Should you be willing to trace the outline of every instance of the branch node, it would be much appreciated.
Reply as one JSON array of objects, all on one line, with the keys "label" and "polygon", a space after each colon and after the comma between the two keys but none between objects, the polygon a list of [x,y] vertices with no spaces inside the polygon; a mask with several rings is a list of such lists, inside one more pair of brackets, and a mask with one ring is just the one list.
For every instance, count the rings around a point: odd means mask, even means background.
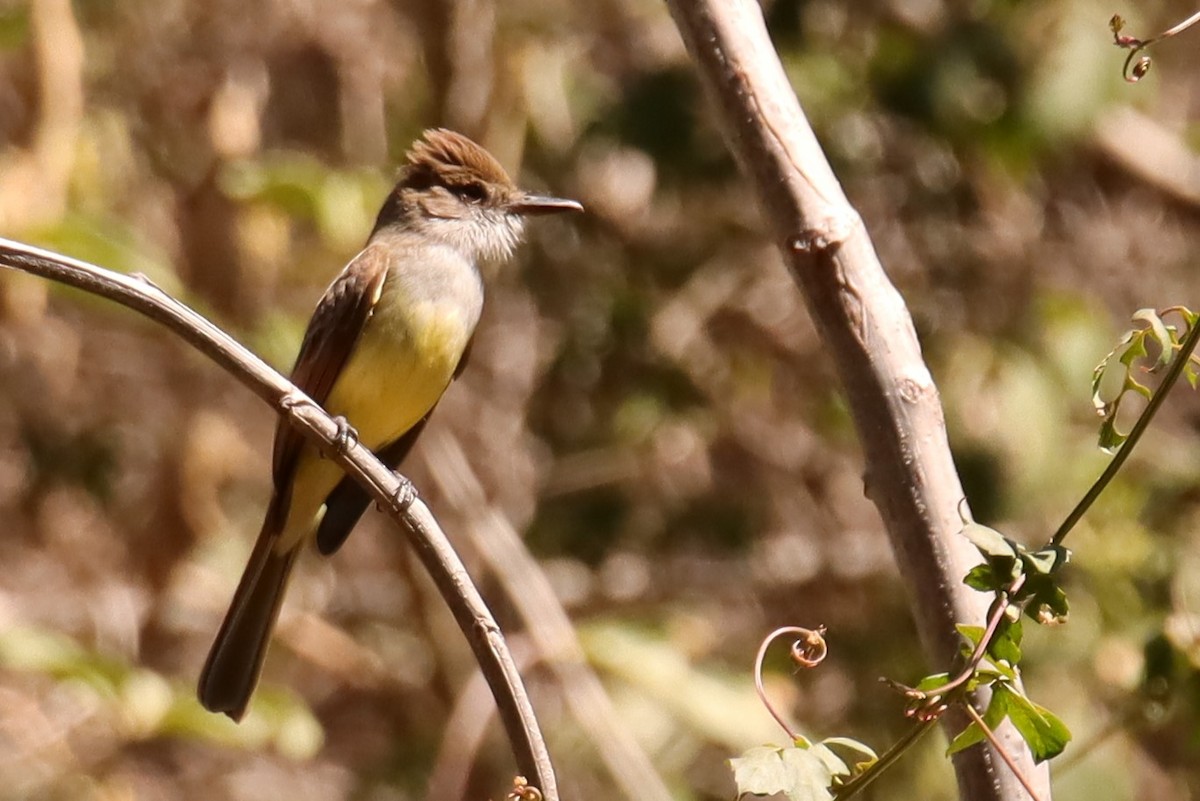
[{"label": "branch node", "polygon": [[297,408],[309,403],[308,398],[298,391],[293,390],[286,393],[279,399],[278,404],[280,409],[283,413],[290,414]]},{"label": "branch node", "polygon": [[820,220],[814,225],[789,238],[787,242],[787,248],[795,252],[810,255],[821,255],[834,251],[846,242],[861,221],[857,214],[847,210],[839,213],[832,214]]},{"label": "branch node", "polygon": [[129,274],[130,278],[142,283],[159,291],[163,292],[162,288],[150,278],[147,274],[140,272],[134,272]]}]

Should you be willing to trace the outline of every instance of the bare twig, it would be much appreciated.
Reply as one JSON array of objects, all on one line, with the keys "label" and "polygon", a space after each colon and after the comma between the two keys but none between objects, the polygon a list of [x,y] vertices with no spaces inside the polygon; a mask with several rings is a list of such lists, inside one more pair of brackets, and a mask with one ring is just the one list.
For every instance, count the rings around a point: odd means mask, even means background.
[{"label": "bare twig", "polygon": [[490,686],[513,749],[518,769],[532,779],[547,801],[558,801],[557,787],[548,754],[530,702],[500,630],[469,575],[427,507],[419,499],[402,497],[406,482],[384,466],[361,443],[338,447],[339,426],[316,404],[273,369],[202,316],[145,280],[117,273],[10,240],[0,239],[0,265],[58,281],[120,303],[168,327],[245,384],[324,451],[369,492],[387,514],[397,521],[430,574],[467,639]]},{"label": "bare twig", "polygon": [[[866,491],[881,513],[907,587],[927,656],[935,665],[951,662],[959,646],[955,623],[984,618],[985,598],[961,584],[961,578],[979,558],[963,537],[957,507],[963,493],[951,456],[937,390],[923,361],[912,322],[902,299],[886,277],[858,216],[846,200],[797,101],[770,40],[759,5],[751,0],[669,0],[670,8],[721,121],[732,150],[755,187],[766,218],[840,373],[866,458]],[[985,747],[955,756],[962,797],[985,801],[1020,798],[1024,791],[996,765],[995,754]],[[1028,756],[1028,750],[1015,744],[1012,750]],[[1029,770],[1048,782],[1045,771]]]}]

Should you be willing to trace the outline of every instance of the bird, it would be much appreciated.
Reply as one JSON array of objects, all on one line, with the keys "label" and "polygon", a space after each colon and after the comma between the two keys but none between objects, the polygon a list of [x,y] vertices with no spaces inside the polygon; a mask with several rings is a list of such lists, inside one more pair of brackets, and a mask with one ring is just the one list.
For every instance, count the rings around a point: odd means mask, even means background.
[{"label": "bird", "polygon": [[[396,184],[383,203],[366,244],[325,290],[309,322],[291,376],[292,382],[339,421],[339,425],[394,470],[411,449],[445,390],[464,368],[485,298],[481,264],[508,260],[521,239],[526,217],[583,210],[579,202],[520,190],[492,154],[460,133],[437,127],[424,132],[407,153]],[[242,719],[258,681],[288,582],[299,553],[312,541],[323,556],[335,553],[369,505],[367,493],[281,418],[276,427],[272,460],[273,489],[254,548],[197,682],[199,700],[207,710]]]}]

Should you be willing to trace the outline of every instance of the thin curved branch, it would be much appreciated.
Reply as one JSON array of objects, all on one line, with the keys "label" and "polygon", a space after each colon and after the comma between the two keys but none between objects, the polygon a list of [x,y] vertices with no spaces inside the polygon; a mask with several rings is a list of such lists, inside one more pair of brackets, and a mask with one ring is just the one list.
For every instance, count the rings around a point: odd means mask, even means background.
[{"label": "thin curved branch", "polygon": [[356,442],[348,447],[338,447],[338,427],[334,420],[294,385],[218,327],[144,278],[124,275],[17,242],[0,238],[0,265],[67,284],[124,305],[166,326],[248,386],[364,487],[391,518],[399,523],[462,630],[492,691],[519,770],[538,787],[546,801],[558,801],[556,782],[546,747],[524,686],[499,628],[462,563],[425,504],[404,491],[409,484],[384,466],[367,448]]},{"label": "thin curved branch", "polygon": [[423,446],[432,466],[433,480],[447,501],[466,513],[465,532],[522,619],[531,642],[540,653],[540,660],[556,676],[568,707],[613,777],[614,787],[632,801],[670,801],[672,794],[651,760],[618,713],[595,672],[590,668],[584,647],[549,581],[509,519],[490,501],[457,440],[444,432],[429,432]]},{"label": "thin curved branch", "polygon": [[[864,452],[866,493],[876,505],[885,523],[928,659],[934,665],[951,664],[959,646],[955,623],[984,619],[988,599],[962,585],[961,578],[979,558],[960,533],[959,503],[964,496],[949,448],[938,392],[923,358],[908,309],[883,270],[861,220],[844,195],[797,100],[769,36],[760,6],[753,0],[668,0],[669,7],[717,114],[730,148],[756,191],[761,208],[840,375]],[[981,801],[1015,801],[1025,793],[989,748],[964,750],[955,757],[961,797]],[[1034,768],[1027,749],[1015,739],[1006,749],[1030,767],[1023,772],[1048,784],[1047,771]]]}]

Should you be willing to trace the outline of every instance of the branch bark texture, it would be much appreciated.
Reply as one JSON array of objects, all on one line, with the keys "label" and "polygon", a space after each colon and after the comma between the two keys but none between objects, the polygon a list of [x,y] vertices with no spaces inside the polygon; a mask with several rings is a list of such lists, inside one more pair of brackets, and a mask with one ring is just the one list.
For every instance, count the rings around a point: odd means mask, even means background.
[{"label": "branch bark texture", "polygon": [[[949,447],[938,393],[923,359],[908,309],[883,270],[859,216],[846,200],[790,85],[771,42],[759,5],[753,0],[667,0],[733,153],[754,187],[774,237],[839,370],[865,456],[865,490],[883,518],[910,600],[927,657],[933,665],[949,668],[959,646],[954,623],[983,620],[988,598],[965,587],[960,580],[978,557],[964,538],[957,536],[962,527],[958,509],[963,495]],[[1025,797],[1022,787],[989,748],[972,748],[955,758],[961,796],[972,801],[1007,801]],[[1038,775],[1022,742],[1011,736],[1005,744],[1027,776]],[[1048,799],[1047,786],[1039,794]]]},{"label": "branch bark texture", "polygon": [[214,324],[145,279],[115,273],[87,263],[0,238],[0,265],[54,280],[120,303],[166,326],[248,386],[367,489],[382,510],[399,523],[462,630],[491,689],[512,747],[518,768],[548,801],[558,801],[556,782],[549,756],[530,702],[503,635],[467,571],[427,506],[418,499],[404,500],[402,480],[378,460],[371,451],[357,442],[349,447],[338,446],[338,426],[328,414],[289,381]]}]

